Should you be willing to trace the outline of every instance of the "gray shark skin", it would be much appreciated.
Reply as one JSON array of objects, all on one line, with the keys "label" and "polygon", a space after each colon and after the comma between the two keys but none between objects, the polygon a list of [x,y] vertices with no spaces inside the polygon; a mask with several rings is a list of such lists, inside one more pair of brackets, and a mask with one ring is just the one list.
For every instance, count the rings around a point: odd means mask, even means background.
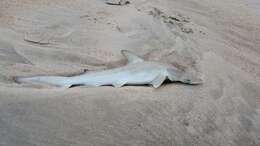
[{"label": "gray shark skin", "polygon": [[123,56],[127,57],[128,63],[124,66],[112,69],[95,72],[89,72],[79,75],[70,77],[60,76],[45,76],[23,77],[15,77],[16,82],[20,83],[41,84],[46,84],[55,86],[68,88],[72,86],[78,85],[89,86],[98,86],[111,85],[115,87],[121,87],[125,85],[152,85],[155,89],[162,85],[163,82],[167,79],[174,82],[178,81],[183,83],[190,84],[201,84],[202,80],[193,76],[188,76],[182,71],[174,67],[169,65],[156,62],[148,61],[143,60],[143,59],[127,50],[122,50],[121,52]]}]

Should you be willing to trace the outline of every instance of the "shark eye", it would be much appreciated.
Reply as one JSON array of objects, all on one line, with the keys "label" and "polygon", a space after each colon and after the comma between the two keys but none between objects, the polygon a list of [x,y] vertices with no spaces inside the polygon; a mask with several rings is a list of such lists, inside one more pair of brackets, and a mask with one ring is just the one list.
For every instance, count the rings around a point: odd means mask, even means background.
[{"label": "shark eye", "polygon": [[190,83],[192,81],[190,79],[186,79],[185,81],[186,83]]}]

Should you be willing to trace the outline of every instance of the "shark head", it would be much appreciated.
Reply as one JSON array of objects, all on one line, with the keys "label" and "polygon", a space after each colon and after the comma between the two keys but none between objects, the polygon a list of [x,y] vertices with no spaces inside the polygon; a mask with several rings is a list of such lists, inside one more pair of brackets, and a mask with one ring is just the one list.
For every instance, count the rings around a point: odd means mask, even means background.
[{"label": "shark head", "polygon": [[[178,81],[187,84],[193,84],[191,85],[202,84],[203,82],[203,80],[200,74],[196,70],[192,68],[188,68],[184,70],[179,69],[168,64],[159,63],[151,62],[154,64],[159,64],[162,68],[166,68],[168,76],[168,78],[172,81]],[[128,64],[132,64],[146,62],[148,61],[144,61],[144,59],[127,50],[122,50],[121,52],[123,56],[125,56],[128,61]]]}]

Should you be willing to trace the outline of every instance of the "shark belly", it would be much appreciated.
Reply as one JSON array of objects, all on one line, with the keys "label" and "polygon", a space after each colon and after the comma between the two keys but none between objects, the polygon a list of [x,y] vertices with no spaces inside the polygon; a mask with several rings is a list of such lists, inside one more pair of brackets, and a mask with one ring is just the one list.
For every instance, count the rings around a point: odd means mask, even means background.
[{"label": "shark belly", "polygon": [[71,84],[76,84],[90,86],[98,86],[107,85],[111,85],[116,82],[122,78],[122,73],[118,72],[115,70],[107,70],[105,71],[89,73],[77,76],[72,78],[71,80]]},{"label": "shark belly", "polygon": [[139,72],[131,74],[126,75],[127,78],[124,80],[126,80],[126,84],[132,85],[136,85],[149,84],[160,74],[160,72],[152,71],[148,72],[146,71],[143,71]]},{"label": "shark belly", "polygon": [[75,85],[76,84],[90,86],[101,86],[105,85],[122,86],[126,84],[131,85],[137,85],[148,84],[156,78],[160,73],[159,71],[155,70],[150,70],[149,72],[142,69],[140,70],[130,70],[122,71],[121,69],[119,69],[114,70],[110,70],[98,72],[89,73],[78,76],[71,79],[71,84]]}]

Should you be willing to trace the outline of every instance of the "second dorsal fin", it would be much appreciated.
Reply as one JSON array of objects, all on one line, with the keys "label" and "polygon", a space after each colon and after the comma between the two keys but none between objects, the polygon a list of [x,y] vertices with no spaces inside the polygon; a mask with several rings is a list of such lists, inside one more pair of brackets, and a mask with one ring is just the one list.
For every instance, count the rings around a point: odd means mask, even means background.
[{"label": "second dorsal fin", "polygon": [[121,50],[122,55],[126,57],[128,61],[129,64],[141,62],[145,61],[140,57],[127,50]]}]

